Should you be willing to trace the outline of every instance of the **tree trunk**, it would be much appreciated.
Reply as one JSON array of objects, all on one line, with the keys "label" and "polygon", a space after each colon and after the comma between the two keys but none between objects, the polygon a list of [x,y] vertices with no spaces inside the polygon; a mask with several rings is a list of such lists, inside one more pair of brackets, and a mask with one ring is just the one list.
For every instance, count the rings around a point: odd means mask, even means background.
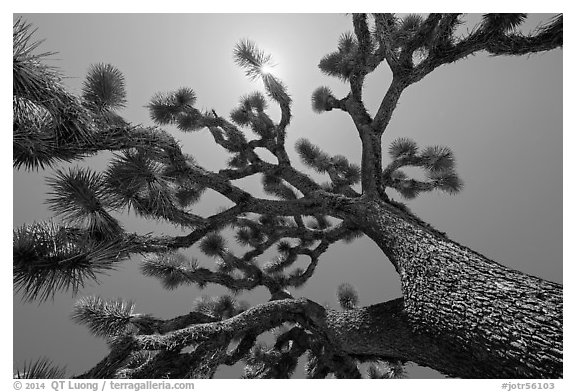
[{"label": "tree trunk", "polygon": [[450,376],[472,378],[562,378],[562,286],[503,266],[451,240],[411,215],[392,205],[376,199],[364,198],[346,207],[346,215],[363,229],[366,234],[376,242],[396,268],[401,280],[403,298],[385,303],[347,312],[328,314],[328,322],[347,351],[368,354],[386,355],[411,361],[430,367]]}]

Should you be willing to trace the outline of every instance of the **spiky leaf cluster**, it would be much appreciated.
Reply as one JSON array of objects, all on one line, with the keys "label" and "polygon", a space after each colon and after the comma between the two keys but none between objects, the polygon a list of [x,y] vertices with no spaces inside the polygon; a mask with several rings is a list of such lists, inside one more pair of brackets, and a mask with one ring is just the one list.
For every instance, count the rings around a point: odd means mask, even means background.
[{"label": "spiky leaf cluster", "polygon": [[[169,165],[151,158],[150,154],[139,151],[127,151],[123,154],[115,154],[105,174],[107,192],[111,195],[112,203],[116,208],[128,207],[133,208],[136,213],[145,217],[163,218],[175,223],[186,225],[194,224],[194,218],[187,214],[178,207],[182,202],[198,200],[202,187],[186,187],[185,182],[178,182],[173,171]],[[182,196],[189,196],[187,200]]]},{"label": "spiky leaf cluster", "polygon": [[[253,109],[242,104],[231,112],[231,118],[237,125],[250,127],[253,131],[264,139],[274,137],[275,125],[271,118],[263,111],[253,111]],[[236,144],[240,146],[246,144],[239,140]]]},{"label": "spiky leaf cluster", "polygon": [[352,185],[360,181],[361,174],[361,170],[359,166],[349,162],[347,158],[341,155],[337,155],[332,157],[306,139],[299,139],[296,143],[295,148],[303,163],[320,173],[327,173],[330,175],[332,182],[329,187],[331,191],[338,192],[340,187],[345,186]]},{"label": "spiky leaf cluster", "polygon": [[401,46],[405,44],[412,38],[420,28],[424,20],[422,16],[418,14],[409,14],[404,17],[396,20],[395,30],[393,36],[393,41],[396,45]]},{"label": "spiky leaf cluster", "polygon": [[144,275],[154,277],[160,279],[164,287],[169,290],[172,290],[183,284],[187,284],[191,283],[193,274],[198,268],[198,264],[196,260],[188,258],[180,252],[174,251],[170,252],[156,253],[146,255],[142,263],[141,270]]},{"label": "spiky leaf cluster", "polygon": [[122,229],[119,223],[106,210],[113,207],[112,199],[106,191],[104,176],[89,169],[76,167],[70,168],[67,172],[56,170],[56,176],[47,180],[48,185],[53,189],[48,193],[53,196],[46,201],[50,209],[62,217],[67,223],[80,224],[96,237],[112,239],[121,234]]},{"label": "spiky leaf cluster", "polygon": [[349,32],[341,35],[339,39],[337,51],[331,53],[323,57],[320,61],[318,65],[321,71],[330,76],[337,77],[345,81],[348,80],[354,67],[354,61],[358,47],[358,44],[354,36]]},{"label": "spiky leaf cluster", "polygon": [[406,138],[398,138],[391,143],[389,147],[389,154],[393,159],[397,159],[404,156],[413,156],[418,153],[418,148],[416,142],[410,139]]},{"label": "spiky leaf cluster", "polygon": [[325,86],[321,86],[314,90],[312,94],[312,106],[313,110],[317,113],[321,113],[325,111],[329,111],[332,110],[332,106],[336,98],[335,98],[331,89]]},{"label": "spiky leaf cluster", "polygon": [[66,373],[65,367],[61,367],[55,366],[48,358],[41,358],[36,360],[24,363],[23,367],[15,372],[14,377],[16,379],[61,379],[66,378],[65,371]]},{"label": "spiky leaf cluster", "polygon": [[[455,159],[452,152],[448,147],[440,146],[434,146],[428,147],[420,152],[417,145],[413,140],[405,138],[401,138],[392,142],[389,148],[389,154],[393,160],[384,170],[384,183],[388,186],[395,189],[406,199],[412,199],[424,192],[429,192],[436,189],[452,194],[458,193],[462,188],[463,184],[455,171]],[[423,181],[409,178],[401,168],[410,166],[422,168],[425,172],[427,179]]]},{"label": "spiky leaf cluster", "polygon": [[258,112],[262,112],[267,108],[267,104],[266,99],[262,93],[258,91],[256,91],[242,98],[242,103],[244,107],[250,110],[254,110]]},{"label": "spiky leaf cluster", "polygon": [[[249,127],[257,134],[264,138],[273,137],[275,124],[264,111],[267,107],[266,99],[262,93],[258,92],[254,92],[241,98],[239,106],[232,110],[230,116],[233,122],[240,126]],[[235,131],[235,135],[228,135],[229,139],[232,137],[231,142],[239,147],[238,151],[241,152],[246,143],[246,139],[242,133]],[[233,131],[232,128],[227,131]]]},{"label": "spiky leaf cluster", "polygon": [[329,169],[331,164],[331,160],[329,155],[323,152],[320,148],[313,144],[307,139],[299,139],[296,143],[295,148],[301,159],[303,163],[317,171],[321,173],[326,173]]},{"label": "spiky leaf cluster", "polygon": [[298,362],[298,358],[287,352],[283,352],[275,348],[268,347],[262,343],[257,343],[251,350],[249,356],[245,359],[246,365],[244,369],[244,373],[243,378],[252,379],[266,379],[289,378],[294,372]]},{"label": "spiky leaf cluster", "polygon": [[53,297],[57,291],[71,291],[75,294],[88,281],[95,281],[98,273],[104,272],[113,268],[113,263],[122,260],[127,257],[130,246],[120,240],[103,242],[94,241],[87,233],[81,230],[63,226],[57,226],[49,221],[22,226],[13,232],[13,273],[15,290],[23,293],[24,299],[28,301],[36,300],[43,301]]},{"label": "spiky leaf cluster", "polygon": [[226,251],[226,242],[224,238],[221,234],[217,233],[210,233],[203,238],[200,244],[200,250],[205,254],[209,256],[214,257],[222,256]]},{"label": "spiky leaf cluster", "polygon": [[157,93],[151,100],[148,106],[152,120],[159,125],[175,124],[181,131],[196,131],[200,129],[204,126],[204,115],[194,107],[196,100],[196,95],[194,91],[187,87],[183,87],[175,91],[167,93]]},{"label": "spiky leaf cluster", "polygon": [[266,91],[269,97],[276,102],[281,105],[287,106],[291,104],[291,98],[287,92],[287,88],[285,84],[278,78],[271,74],[264,74],[262,77]]},{"label": "spiky leaf cluster", "polygon": [[336,155],[331,158],[331,166],[334,170],[334,174],[338,178],[333,178],[333,182],[335,182],[335,185],[351,185],[355,184],[359,182],[361,178],[361,168],[357,165],[349,162],[347,158],[342,155]]},{"label": "spiky leaf cluster", "polygon": [[54,134],[55,131],[52,117],[48,111],[42,107],[24,99],[14,99],[13,136],[13,164],[14,168],[19,169],[23,167],[28,170],[36,169],[40,168],[43,169],[47,166],[51,166],[60,159],[66,160],[78,156],[75,154],[62,155],[62,150],[60,150],[60,154],[56,154],[58,144]]},{"label": "spiky leaf cluster", "polygon": [[117,68],[110,64],[99,63],[90,66],[85,80],[84,81],[82,91],[82,97],[91,105],[102,111],[106,111],[120,108],[125,106],[126,100],[125,80],[123,74]]},{"label": "spiky leaf cluster", "polygon": [[291,99],[287,93],[286,87],[283,82],[273,75],[265,71],[267,67],[271,66],[272,59],[270,55],[261,50],[251,40],[242,40],[236,46],[233,53],[236,64],[245,70],[246,76],[252,79],[261,78],[264,84],[267,95],[273,100],[282,105],[287,106],[291,104]]},{"label": "spiky leaf cluster", "polygon": [[262,75],[262,69],[266,66],[270,65],[271,61],[271,56],[258,48],[255,43],[246,39],[240,41],[235,47],[233,52],[235,63],[245,70],[246,74],[249,78],[254,79]]},{"label": "spiky leaf cluster", "polygon": [[81,299],[76,302],[71,316],[74,321],[80,324],[86,325],[95,336],[106,337],[112,337],[117,336],[125,332],[130,323],[134,309],[134,303],[130,302],[126,302],[120,299],[111,300],[107,300],[94,296],[89,296]]},{"label": "spiky leaf cluster", "polygon": [[201,198],[206,188],[198,185],[191,182],[186,182],[176,188],[174,195],[176,200],[180,207],[188,207],[198,202]]},{"label": "spiky leaf cluster", "polygon": [[351,285],[347,283],[343,283],[337,287],[337,295],[338,301],[341,307],[345,310],[349,310],[355,308],[358,304],[358,295],[356,289]]},{"label": "spiky leaf cluster", "polygon": [[[64,145],[70,143],[79,144],[90,143],[95,129],[93,120],[89,111],[83,107],[79,99],[66,91],[62,84],[60,75],[55,69],[44,64],[42,60],[52,54],[48,52],[37,53],[38,48],[42,41],[34,41],[33,36],[35,30],[20,18],[13,24],[13,97],[14,127],[15,131],[20,131],[28,124],[21,120],[29,117],[35,113],[25,113],[30,110],[35,111],[34,107],[39,108],[49,114],[51,119],[49,127],[42,128],[49,131],[50,138],[56,146]],[[31,159],[30,163],[36,168],[35,161]],[[39,160],[48,165],[48,160]]]},{"label": "spiky leaf cluster", "polygon": [[264,192],[268,194],[273,195],[282,199],[287,200],[293,200],[297,198],[297,195],[295,191],[291,186],[287,184],[280,178],[272,174],[264,174],[262,177],[262,184]]},{"label": "spiky leaf cluster", "polygon": [[198,312],[223,320],[233,317],[245,311],[251,307],[246,301],[237,301],[233,296],[228,295],[214,297],[202,296],[194,302],[193,309]]},{"label": "spiky leaf cluster", "polygon": [[482,29],[487,32],[497,34],[508,33],[516,29],[526,20],[527,14],[523,13],[490,13],[482,15]]}]

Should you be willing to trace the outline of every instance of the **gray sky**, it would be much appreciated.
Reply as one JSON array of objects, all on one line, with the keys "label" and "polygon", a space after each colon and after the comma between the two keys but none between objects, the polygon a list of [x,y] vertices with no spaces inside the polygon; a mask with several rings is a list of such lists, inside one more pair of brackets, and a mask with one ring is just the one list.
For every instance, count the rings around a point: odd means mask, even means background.
[{"label": "gray sky", "polygon": [[[562,282],[562,50],[524,57],[488,57],[483,53],[441,68],[404,92],[384,139],[384,148],[397,137],[411,137],[422,146],[436,144],[450,146],[456,155],[458,171],[466,186],[456,197],[439,193],[424,195],[407,204],[417,214],[455,240],[507,266],[556,282]],[[89,65],[100,62],[115,64],[126,76],[128,107],[120,114],[133,123],[151,124],[145,106],[153,94],[187,86],[197,91],[199,108],[214,109],[221,115],[228,114],[242,95],[263,87],[257,82],[248,81],[232,60],[232,49],[241,38],[249,38],[274,56],[277,75],[285,82],[292,97],[294,117],[287,136],[288,151],[294,156],[293,144],[299,137],[306,137],[332,154],[343,154],[359,164],[360,144],[350,118],[337,110],[319,115],[311,111],[310,96],[315,87],[326,84],[340,97],[347,93],[345,84],[323,75],[316,66],[322,56],[335,49],[338,35],[352,28],[350,17],[338,14],[146,15],[52,14],[24,16],[38,28],[37,37],[47,39],[41,48],[58,52],[51,64],[58,66],[68,78],[64,82],[74,92],[78,92]],[[73,373],[90,368],[108,352],[104,341],[91,336],[86,328],[73,324],[69,317],[74,300],[68,292],[45,304],[23,303],[14,295],[14,364],[46,355]],[[362,306],[399,297],[401,287],[392,266],[369,239],[359,239],[351,245],[336,245],[323,256],[315,275],[296,295],[335,305],[335,290],[342,281],[357,286]],[[96,294],[109,298],[121,297],[136,300],[136,311],[169,318],[189,311],[193,299],[201,294],[213,295],[224,292],[211,286],[202,293],[194,287],[184,287],[172,292],[165,292],[158,281],[140,275],[136,257],[96,285],[88,286],[80,295]],[[51,217],[45,206],[45,176],[52,172],[14,171],[13,227]],[[185,151],[192,154],[208,169],[222,168],[227,156],[215,146],[207,131],[186,134],[167,127],[182,142]],[[391,78],[384,66],[367,79],[365,93],[368,110],[375,111]],[[130,216],[123,220],[126,230],[176,234],[179,230]],[[211,213],[228,202],[211,192],[193,210],[202,215]],[[102,154],[81,164],[103,170],[110,154]],[[435,372],[411,366],[411,377],[433,377]],[[264,289],[242,297],[255,303],[266,299]],[[548,16],[533,16],[531,26]]]}]

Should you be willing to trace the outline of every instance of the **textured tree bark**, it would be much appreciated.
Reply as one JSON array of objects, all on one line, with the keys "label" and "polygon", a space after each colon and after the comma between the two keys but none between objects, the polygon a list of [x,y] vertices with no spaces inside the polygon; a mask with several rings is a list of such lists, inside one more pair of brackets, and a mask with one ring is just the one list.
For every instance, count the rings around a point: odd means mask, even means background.
[{"label": "textured tree bark", "polygon": [[400,357],[435,369],[450,376],[472,378],[558,378],[563,376],[562,361],[563,334],[562,329],[562,286],[503,266],[449,239],[416,218],[392,205],[376,199],[363,198],[346,207],[346,215],[364,230],[367,235],[376,242],[396,268],[401,280],[403,295],[402,299],[330,317],[346,351],[369,354],[370,350],[396,357]]}]

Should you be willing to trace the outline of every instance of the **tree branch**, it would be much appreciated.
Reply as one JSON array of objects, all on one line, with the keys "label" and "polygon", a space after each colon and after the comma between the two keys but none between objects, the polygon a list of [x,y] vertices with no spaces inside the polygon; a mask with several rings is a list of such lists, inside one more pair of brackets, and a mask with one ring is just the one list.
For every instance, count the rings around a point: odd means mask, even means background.
[{"label": "tree branch", "polygon": [[380,105],[372,123],[371,127],[377,135],[381,136],[385,131],[391,119],[393,113],[396,107],[402,92],[408,85],[407,81],[401,78],[394,77]]},{"label": "tree branch", "polygon": [[374,14],[377,36],[380,44],[381,52],[391,70],[395,74],[401,73],[403,68],[400,64],[394,49],[394,40],[392,36],[393,34],[395,22],[394,15],[389,13],[385,13],[383,14]]},{"label": "tree branch", "polygon": [[[465,38],[454,44],[450,43],[436,48],[427,59],[414,69],[410,78],[410,84],[417,82],[440,65],[455,62],[476,52],[484,50],[493,55],[522,55],[552,50],[563,46],[563,18],[560,14],[551,23],[537,30],[536,34],[527,36],[517,33],[507,33],[478,27]],[[446,24],[455,23],[456,16],[448,16]]]}]

